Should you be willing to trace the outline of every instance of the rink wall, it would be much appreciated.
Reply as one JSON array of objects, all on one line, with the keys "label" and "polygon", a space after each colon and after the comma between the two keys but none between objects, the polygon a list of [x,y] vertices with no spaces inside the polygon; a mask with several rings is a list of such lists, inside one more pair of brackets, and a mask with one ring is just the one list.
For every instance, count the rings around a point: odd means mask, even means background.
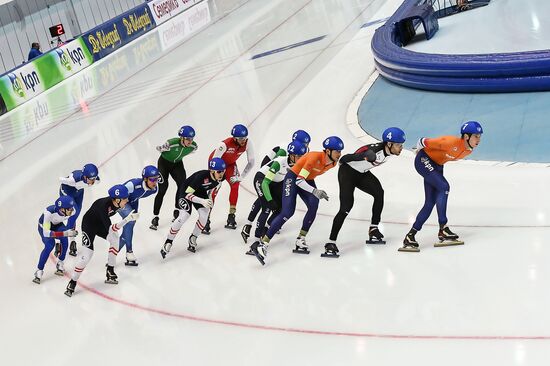
[{"label": "rink wall", "polygon": [[10,111],[94,63],[104,58],[113,52],[145,34],[169,19],[178,15],[203,0],[153,0],[140,5],[82,34],[75,39],[60,47],[52,50],[0,76],[0,115]]},{"label": "rink wall", "polygon": [[430,4],[430,0],[405,0],[402,4],[383,26],[377,29],[372,39],[371,46],[374,55],[376,68],[384,77],[393,82],[405,86],[420,89],[438,91],[465,92],[510,92],[550,90],[550,50],[524,52],[489,54],[474,54],[458,55],[421,53],[408,50],[402,47],[401,35],[402,31],[399,26],[403,20],[410,16],[419,14],[419,8]]}]

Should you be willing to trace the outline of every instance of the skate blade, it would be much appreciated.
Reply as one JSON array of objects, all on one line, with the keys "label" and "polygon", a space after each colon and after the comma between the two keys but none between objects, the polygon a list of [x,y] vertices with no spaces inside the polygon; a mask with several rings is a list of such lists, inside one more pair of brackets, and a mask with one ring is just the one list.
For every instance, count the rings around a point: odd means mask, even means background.
[{"label": "skate blade", "polygon": [[69,255],[75,257],[77,256],[77,253],[75,252],[69,252]]},{"label": "skate blade", "polygon": [[293,253],[302,254],[310,254],[310,251],[306,249],[307,250],[295,249],[294,248]]},{"label": "skate blade", "polygon": [[418,248],[402,247],[398,249],[398,251],[407,252],[420,252],[420,249]]},{"label": "skate blade", "polygon": [[230,229],[235,230],[236,228],[236,226],[225,225],[224,227],[228,229]]},{"label": "skate blade", "polygon": [[163,259],[165,259],[167,254],[167,252],[165,252],[162,250],[161,249],[160,253]]},{"label": "skate blade", "polygon": [[332,254],[322,253],[320,256],[324,258],[339,258],[339,255],[337,254]]},{"label": "skate blade", "polygon": [[261,264],[263,267],[265,264],[265,258],[262,257],[259,253],[255,252],[253,252],[253,254],[256,258]]},{"label": "skate blade", "polygon": [[211,232],[209,231],[202,231],[200,232],[204,235],[210,235]]},{"label": "skate blade", "polygon": [[118,280],[108,279],[104,281],[106,282],[104,283],[109,284],[118,284]]},{"label": "skate blade", "polygon": [[460,245],[464,245],[464,241],[454,240],[448,240],[450,241],[446,241],[438,242],[434,243],[434,247],[443,247]]},{"label": "skate blade", "polygon": [[69,297],[72,297],[73,293],[72,292],[67,290],[67,291],[64,292],[65,295]]},{"label": "skate blade", "polygon": [[196,249],[192,247],[188,247],[187,250],[193,253],[197,252],[196,251]]},{"label": "skate blade", "polygon": [[148,227],[152,230],[157,231],[157,227],[155,226],[150,225],[152,226]]},{"label": "skate blade", "polygon": [[42,281],[38,278],[34,278],[32,281],[33,283],[40,284],[41,282]]},{"label": "skate blade", "polygon": [[250,251],[245,252],[246,255],[255,256],[254,252],[252,250],[248,250]]},{"label": "skate blade", "polygon": [[365,243],[367,244],[382,245],[386,244],[386,241],[384,240],[369,240],[371,239],[367,240],[366,241]]},{"label": "skate blade", "polygon": [[137,262],[125,262],[126,267],[127,266],[136,267],[139,265]]},{"label": "skate blade", "polygon": [[241,235],[241,236],[245,244],[247,244],[247,242],[249,237],[242,234]]},{"label": "skate blade", "polygon": [[63,276],[64,274],[64,272],[62,271],[56,271],[54,274],[58,276]]}]

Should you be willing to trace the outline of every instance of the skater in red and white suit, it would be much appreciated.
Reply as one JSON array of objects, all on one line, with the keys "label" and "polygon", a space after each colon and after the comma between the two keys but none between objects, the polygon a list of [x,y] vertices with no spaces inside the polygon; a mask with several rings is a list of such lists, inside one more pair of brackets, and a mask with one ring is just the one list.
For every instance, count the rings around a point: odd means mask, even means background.
[{"label": "skater in red and white suit", "polygon": [[[226,169],[225,178],[230,186],[229,204],[230,204],[226,228],[235,229],[237,224],[235,219],[236,207],[238,199],[238,192],[241,180],[251,171],[255,164],[253,148],[251,143],[248,139],[248,130],[244,125],[238,124],[232,128],[231,134],[232,136],[222,141],[220,145],[209,155],[209,160],[216,157],[223,159],[226,164]],[[247,164],[240,174],[236,163],[239,158],[246,151],[247,159]],[[202,232],[208,234],[210,231],[210,220]]]}]

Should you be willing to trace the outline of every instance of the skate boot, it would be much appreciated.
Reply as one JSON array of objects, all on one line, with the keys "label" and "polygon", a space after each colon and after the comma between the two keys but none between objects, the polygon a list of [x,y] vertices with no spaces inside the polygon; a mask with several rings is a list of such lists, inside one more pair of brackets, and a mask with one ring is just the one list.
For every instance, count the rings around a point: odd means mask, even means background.
[{"label": "skate boot", "polygon": [[231,214],[228,214],[227,222],[225,226],[225,228],[232,229],[236,229],[237,224],[236,223],[235,218],[235,214],[229,213]]},{"label": "skate boot", "polygon": [[152,220],[149,228],[156,231],[158,229],[159,223],[159,217],[157,216],[155,216]]},{"label": "skate boot", "polygon": [[33,283],[39,284],[41,283],[41,279],[43,274],[43,270],[37,270],[34,275]]},{"label": "skate boot", "polygon": [[456,245],[462,245],[465,243],[462,241],[458,240],[459,236],[451,231],[448,226],[441,227],[438,234],[439,242],[434,244],[435,247],[449,246]]},{"label": "skate boot", "polygon": [[179,209],[178,211],[177,209],[173,211],[173,217],[172,222],[174,222],[179,216]]},{"label": "skate boot", "polygon": [[411,230],[406,236],[403,242],[403,247],[399,248],[398,251],[413,252],[419,252],[419,245],[415,238],[416,230],[412,229]]},{"label": "skate boot", "polygon": [[305,239],[306,238],[301,236],[297,238],[295,244],[296,246],[294,250],[293,249],[293,253],[304,254],[308,254],[311,252],[308,250],[308,246],[305,240]]},{"label": "skate boot", "polygon": [[59,257],[61,254],[61,248],[62,250],[61,244],[60,242],[56,240],[55,243],[54,255],[55,257]]},{"label": "skate boot", "polygon": [[55,275],[62,276],[64,275],[64,265],[63,261],[59,260],[56,265],[56,270]]},{"label": "skate boot", "polygon": [[197,238],[195,235],[191,235],[188,240],[188,246],[187,250],[193,253],[195,253],[196,252],[197,242],[196,243]]},{"label": "skate boot", "polygon": [[210,219],[208,219],[206,224],[202,230],[202,234],[209,235],[210,235],[211,231],[210,222],[211,224]]},{"label": "skate boot", "polygon": [[384,236],[383,235],[379,230],[377,226],[371,226],[369,229],[369,239],[365,242],[368,244],[386,244],[386,240],[383,240]]},{"label": "skate boot", "polygon": [[118,277],[114,271],[114,267],[112,266],[107,266],[106,274],[106,278],[105,283],[110,284],[118,284]]},{"label": "skate boot", "polygon": [[251,246],[250,249],[252,253],[258,260],[262,265],[265,265],[265,259],[267,255],[267,249],[268,245],[267,243],[263,243],[259,241],[255,241]]},{"label": "skate boot", "polygon": [[245,243],[246,244],[249,237],[250,237],[250,233],[252,226],[251,224],[245,224],[242,229],[241,234],[242,237]]},{"label": "skate boot", "polygon": [[336,258],[340,257],[339,256],[338,251],[339,253],[339,250],[335,243],[330,242],[325,244],[325,253],[321,254],[321,257]]},{"label": "skate boot", "polygon": [[73,280],[70,280],[66,288],[66,290],[64,294],[69,297],[73,297],[72,296],[75,290],[77,282]]},{"label": "skate boot", "polygon": [[70,242],[69,249],[69,255],[75,257],[77,256],[77,247],[76,240],[75,242],[74,240]]},{"label": "skate boot", "polygon": [[165,259],[166,255],[169,253],[173,242],[169,239],[167,239],[164,244],[161,250],[160,251],[162,258]]},{"label": "skate boot", "polygon": [[132,251],[128,251],[126,254],[126,260],[125,265],[130,266],[138,266],[137,260],[133,252]]}]

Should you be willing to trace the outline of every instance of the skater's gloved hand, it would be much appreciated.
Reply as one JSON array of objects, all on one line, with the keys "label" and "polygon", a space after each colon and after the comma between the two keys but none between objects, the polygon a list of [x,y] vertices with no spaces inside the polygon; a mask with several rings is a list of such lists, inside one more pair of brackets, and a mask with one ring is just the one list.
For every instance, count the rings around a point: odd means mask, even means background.
[{"label": "skater's gloved hand", "polygon": [[272,201],[268,201],[268,207],[269,207],[271,211],[277,211],[279,210],[279,206],[277,202],[274,200],[270,200]]},{"label": "skater's gloved hand", "polygon": [[169,142],[167,142],[164,144],[156,147],[156,150],[161,153],[164,152],[168,151],[170,150],[170,146]]},{"label": "skater's gloved hand", "polygon": [[76,230],[71,229],[63,232],[63,236],[66,237],[76,237],[78,235],[78,231]]},{"label": "skater's gloved hand", "polygon": [[230,183],[233,184],[238,183],[236,182],[241,182],[242,180],[241,181],[241,176],[237,174],[233,175],[235,176],[230,177]]},{"label": "skater's gloved hand", "polygon": [[315,197],[319,199],[324,199],[328,201],[329,199],[329,197],[327,193],[323,190],[318,189],[314,189],[313,192],[312,192]]},{"label": "skater's gloved hand", "polygon": [[211,199],[207,199],[199,198],[197,200],[199,204],[206,208],[212,208],[213,206],[213,201]]}]

